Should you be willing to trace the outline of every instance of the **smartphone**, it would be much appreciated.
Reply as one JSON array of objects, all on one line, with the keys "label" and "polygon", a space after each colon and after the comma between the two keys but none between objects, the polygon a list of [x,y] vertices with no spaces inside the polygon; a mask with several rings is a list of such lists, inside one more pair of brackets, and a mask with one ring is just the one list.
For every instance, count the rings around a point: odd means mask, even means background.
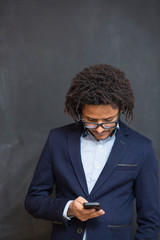
[{"label": "smartphone", "polygon": [[83,204],[84,208],[87,209],[94,209],[92,208],[96,209],[96,211],[100,210],[101,208],[100,207],[100,203],[98,202],[86,202],[84,203]]}]

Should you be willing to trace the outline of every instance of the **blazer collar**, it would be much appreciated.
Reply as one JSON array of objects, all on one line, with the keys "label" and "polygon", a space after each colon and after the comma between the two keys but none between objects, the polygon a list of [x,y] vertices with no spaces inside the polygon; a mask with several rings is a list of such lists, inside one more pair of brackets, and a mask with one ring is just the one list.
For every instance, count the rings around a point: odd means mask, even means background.
[{"label": "blazer collar", "polygon": [[121,122],[120,129],[117,135],[110,154],[108,160],[99,177],[97,181],[90,194],[90,196],[94,194],[103,184],[109,177],[112,173],[113,171],[116,167],[119,161],[120,161],[124,154],[128,146],[129,142],[129,141],[126,136],[128,135],[128,133],[127,126],[122,123]]},{"label": "blazer collar", "polygon": [[75,127],[71,130],[73,131],[68,135],[68,143],[69,151],[71,162],[75,172],[76,176],[77,177],[82,189],[83,189],[84,192],[87,198],[88,194],[88,191],[86,179],[81,159],[80,146],[80,138],[84,130],[82,125],[76,125],[75,123]]}]

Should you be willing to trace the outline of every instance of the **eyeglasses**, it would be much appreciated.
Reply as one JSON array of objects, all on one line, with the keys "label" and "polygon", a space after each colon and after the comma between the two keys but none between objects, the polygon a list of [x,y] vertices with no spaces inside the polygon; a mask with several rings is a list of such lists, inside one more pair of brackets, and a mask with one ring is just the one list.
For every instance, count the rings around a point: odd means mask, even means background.
[{"label": "eyeglasses", "polygon": [[96,129],[100,126],[104,129],[112,129],[116,127],[119,119],[119,115],[118,114],[117,120],[112,122],[102,123],[98,123],[88,122],[83,119],[82,120],[83,123],[86,128],[91,129]]}]

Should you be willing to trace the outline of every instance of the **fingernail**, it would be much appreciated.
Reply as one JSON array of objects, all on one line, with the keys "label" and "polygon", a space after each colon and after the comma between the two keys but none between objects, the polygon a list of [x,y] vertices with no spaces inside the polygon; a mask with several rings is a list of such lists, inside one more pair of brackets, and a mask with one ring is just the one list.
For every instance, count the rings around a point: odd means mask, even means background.
[{"label": "fingernail", "polygon": [[102,214],[104,214],[106,213],[102,210],[100,210],[101,215]]}]

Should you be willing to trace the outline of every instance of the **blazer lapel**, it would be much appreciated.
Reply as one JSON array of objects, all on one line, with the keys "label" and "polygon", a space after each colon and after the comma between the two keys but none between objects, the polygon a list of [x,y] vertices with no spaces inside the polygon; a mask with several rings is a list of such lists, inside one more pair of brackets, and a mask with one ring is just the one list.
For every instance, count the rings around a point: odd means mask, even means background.
[{"label": "blazer lapel", "polygon": [[128,140],[127,139],[123,134],[121,130],[118,133],[115,141],[111,152],[107,162],[98,179],[90,194],[91,195],[95,193],[107,179],[111,174],[115,168],[122,157],[124,153],[127,148],[128,144]]},{"label": "blazer lapel", "polygon": [[75,129],[75,130],[71,132],[68,136],[68,144],[70,157],[72,164],[73,167],[78,180],[86,196],[88,195],[88,190],[85,175],[83,168],[82,161],[81,161],[80,144],[80,138],[82,133],[81,128]]}]

